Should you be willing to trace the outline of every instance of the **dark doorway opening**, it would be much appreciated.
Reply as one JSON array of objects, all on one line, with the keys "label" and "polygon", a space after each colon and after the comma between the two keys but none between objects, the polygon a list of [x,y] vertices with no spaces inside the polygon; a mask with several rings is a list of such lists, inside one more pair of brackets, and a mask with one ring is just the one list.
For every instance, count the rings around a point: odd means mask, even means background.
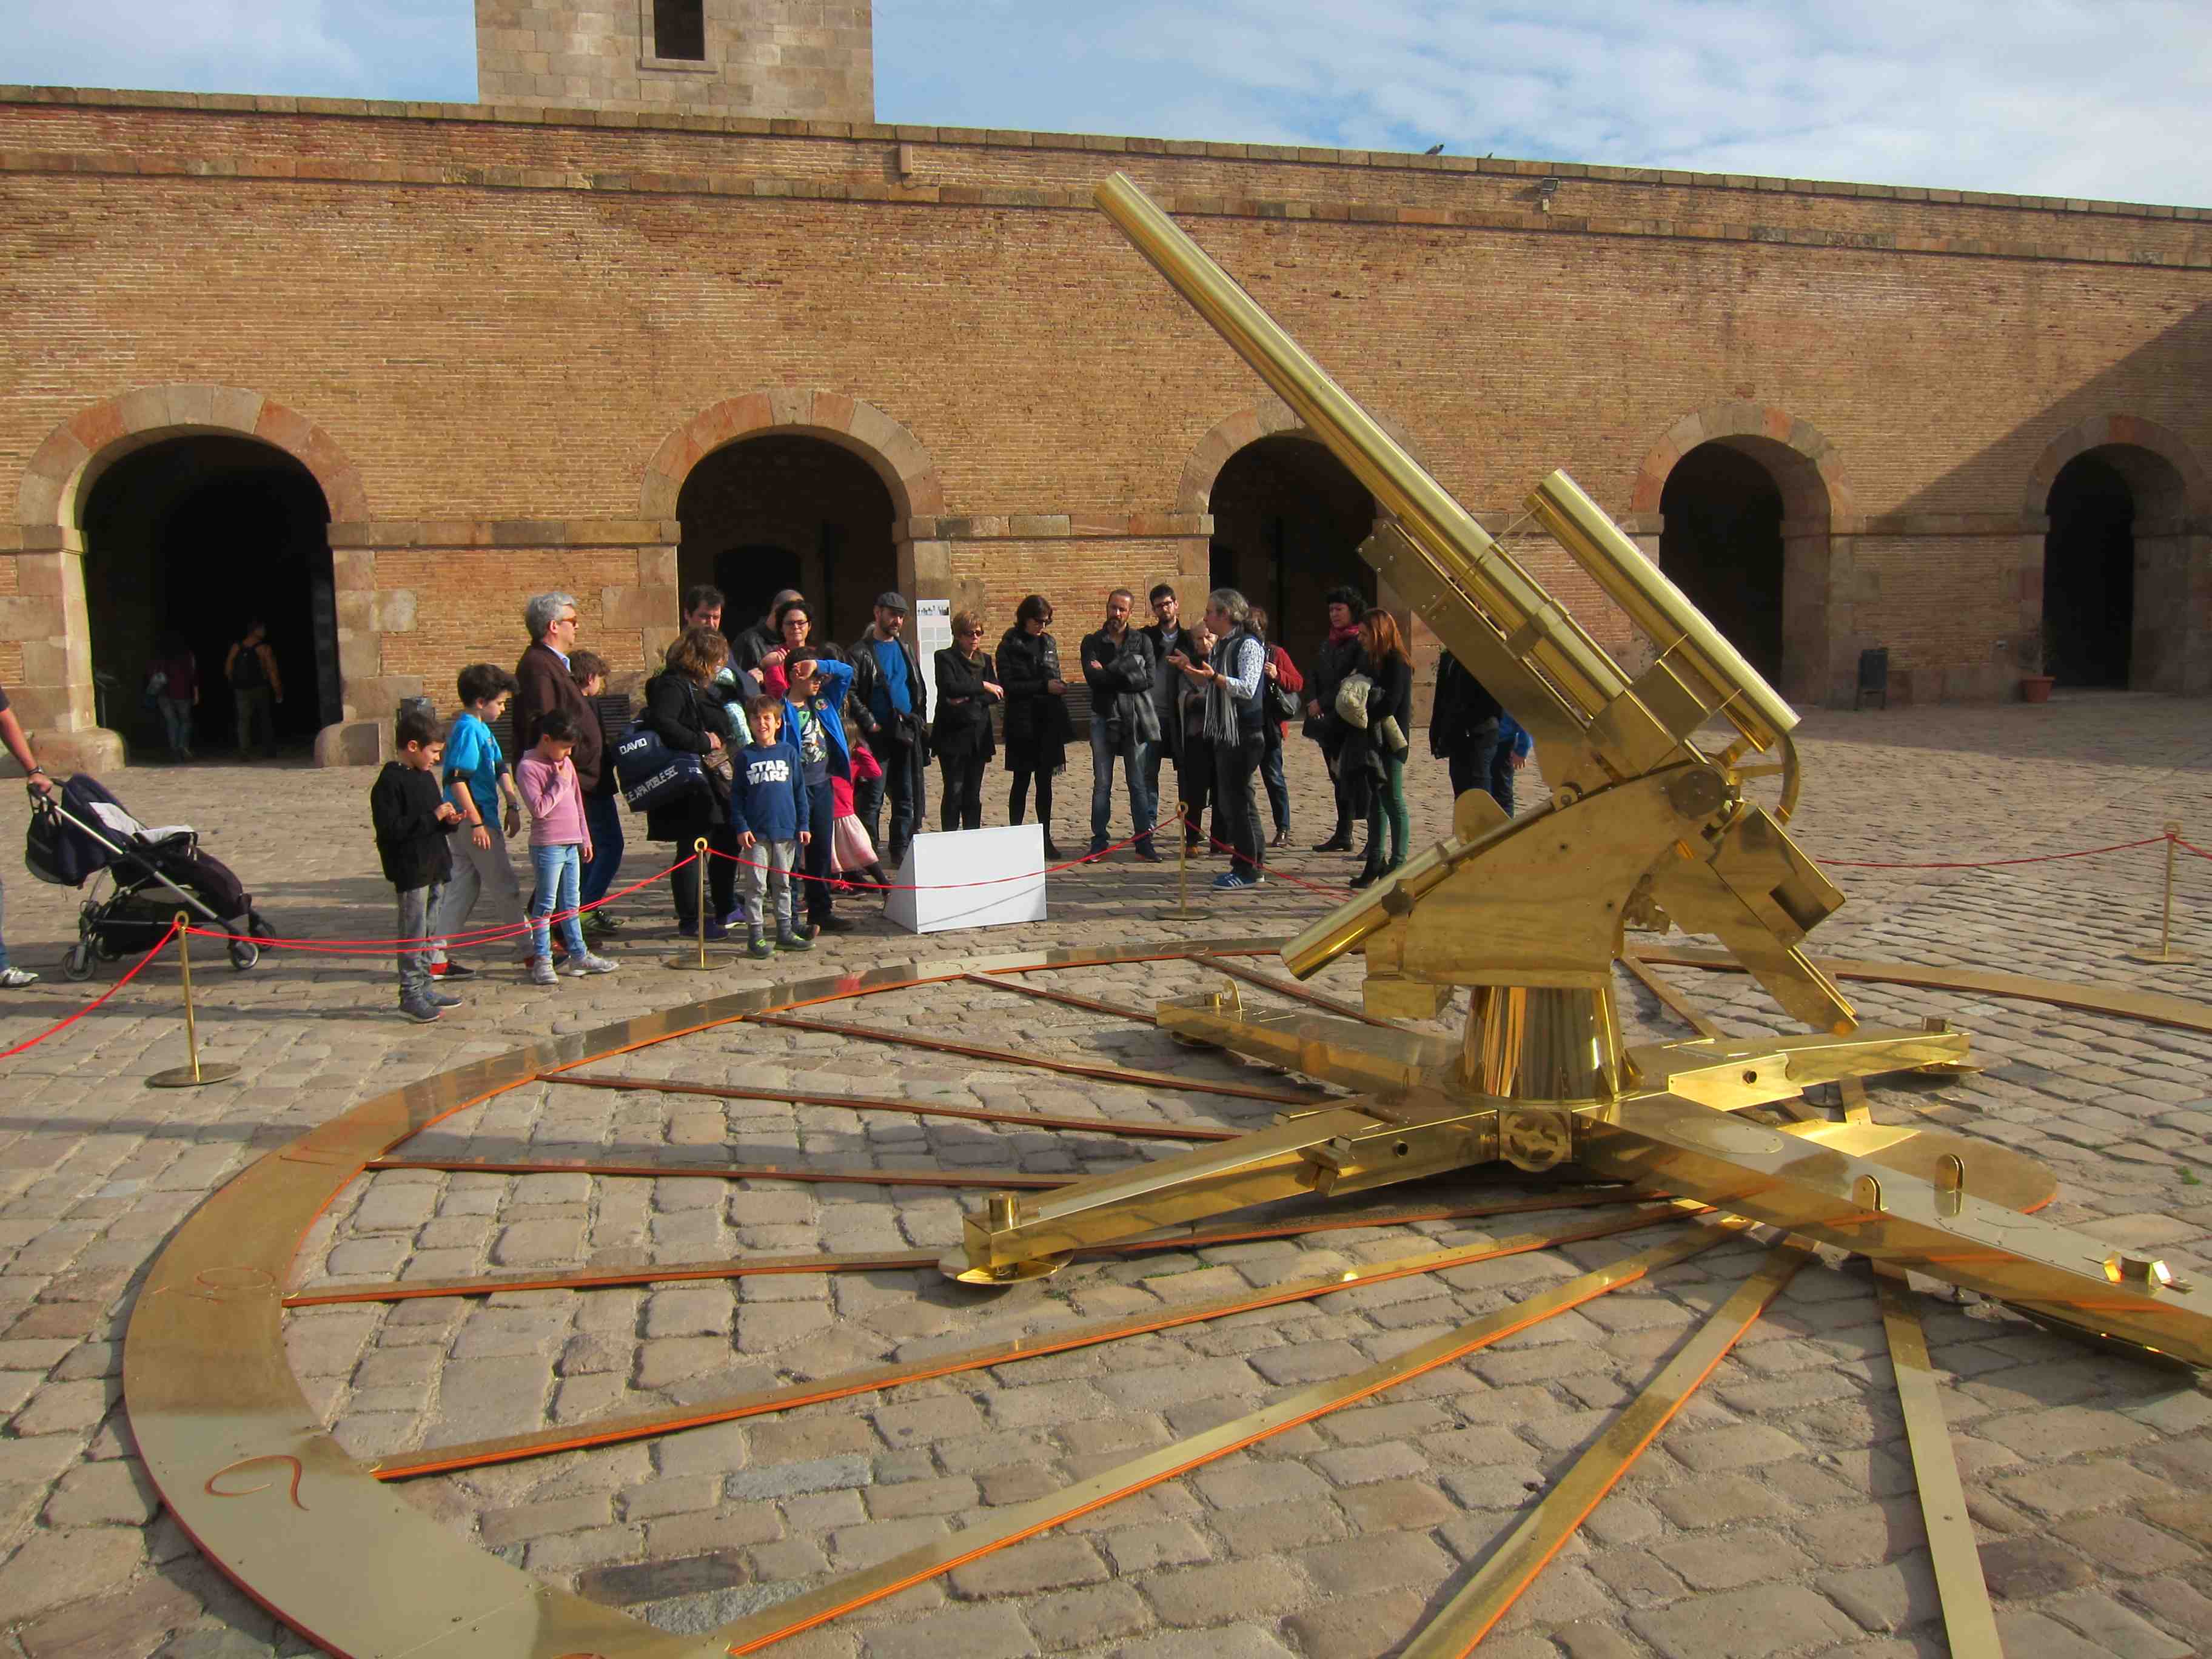
[{"label": "dark doorway opening", "polygon": [[1692,449],[1668,474],[1662,495],[1661,568],[1761,675],[1774,684],[1781,682],[1784,636],[1784,496],[1773,476],[1759,460],[1717,441]]},{"label": "dark doorway opening", "polygon": [[2124,476],[2107,460],[2093,453],[2079,456],[2063,468],[2053,481],[2049,498],[2050,528],[2045,539],[2043,590],[2044,670],[2063,687],[2126,687],[2130,683],[2134,607],[2136,496]]},{"label": "dark doorway opening", "polygon": [[[1209,561],[1212,586],[1235,587],[1270,613],[1270,639],[1287,649],[1300,668],[1309,672],[1328,632],[1324,597],[1334,586],[1351,586],[1371,605],[1377,591],[1377,575],[1357,551],[1373,529],[1376,510],[1371,495],[1325,447],[1309,438],[1279,434],[1247,445],[1224,465],[1210,494],[1214,527]],[[1185,613],[1195,620],[1203,595],[1184,595]]]},{"label": "dark doorway opening", "polygon": [[201,691],[192,723],[195,750],[216,753],[234,745],[235,721],[223,659],[256,616],[265,623],[284,693],[272,711],[279,748],[301,753],[340,712],[334,581],[325,500],[313,476],[292,456],[252,439],[208,434],[165,440],[116,460],[95,481],[82,511],[89,637],[102,723],[121,734],[132,751],[155,757],[167,752],[161,721],[142,696],[151,665],[170,634],[193,654]]},{"label": "dark doorway opening", "polygon": [[816,638],[848,643],[869,623],[876,595],[897,586],[895,502],[882,478],[861,457],[823,440],[797,434],[745,439],[704,458],[687,477],[678,497],[680,584],[711,581],[726,593],[725,629],[732,635],[758,621],[776,590],[795,586],[818,608],[812,629]]}]

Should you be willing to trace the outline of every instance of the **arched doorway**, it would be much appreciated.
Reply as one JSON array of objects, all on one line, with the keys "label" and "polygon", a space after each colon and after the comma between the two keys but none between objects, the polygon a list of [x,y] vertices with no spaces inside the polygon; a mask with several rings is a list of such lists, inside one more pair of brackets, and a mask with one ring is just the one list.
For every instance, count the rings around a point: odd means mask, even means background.
[{"label": "arched doorway", "polygon": [[[1234,586],[1270,613],[1273,636],[1303,668],[1314,663],[1328,630],[1324,597],[1334,586],[1352,586],[1371,605],[1377,592],[1377,574],[1357,551],[1373,529],[1377,511],[1371,495],[1328,449],[1309,435],[1279,433],[1255,439],[1229,457],[1212,483],[1209,499],[1214,526],[1209,552],[1212,585]],[[1187,614],[1196,616],[1195,596],[1185,595]]]},{"label": "arched doorway", "polygon": [[1661,495],[1660,567],[1763,676],[1779,684],[1784,664],[1784,494],[1763,460],[1735,446],[1740,441],[1707,442],[1688,452],[1668,473]]},{"label": "arched doorway", "polygon": [[898,586],[896,507],[890,489],[870,463],[848,448],[808,434],[768,432],[727,445],[702,458],[684,478],[678,497],[679,584],[712,582],[726,593],[725,629],[732,635],[758,620],[775,591],[795,586],[822,609],[813,625],[816,637],[848,642],[867,625],[876,594]]},{"label": "arched doorway", "polygon": [[2178,689],[2164,665],[2179,661],[2178,631],[2185,617],[2185,481],[2172,462],[2150,450],[2130,444],[2106,444],[2079,453],[2059,467],[2049,487],[2043,550],[2041,640],[2044,671],[2063,686]]},{"label": "arched doorway", "polygon": [[341,718],[334,567],[327,534],[331,514],[322,488],[304,464],[270,442],[222,433],[198,433],[161,440],[123,455],[100,474],[84,496],[81,515],[91,660],[102,724],[121,733],[132,750],[158,755],[167,748],[158,717],[143,708],[141,692],[150,665],[171,634],[196,658],[203,691],[193,732],[197,747],[220,751],[234,745],[236,723],[222,665],[228,648],[256,616],[266,624],[284,694],[274,712],[279,748],[306,753],[320,728]]}]

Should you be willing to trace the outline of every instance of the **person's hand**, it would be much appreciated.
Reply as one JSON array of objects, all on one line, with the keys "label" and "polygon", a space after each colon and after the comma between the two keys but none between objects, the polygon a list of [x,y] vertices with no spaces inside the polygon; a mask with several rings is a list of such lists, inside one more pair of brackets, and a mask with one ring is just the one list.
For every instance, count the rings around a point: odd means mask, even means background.
[{"label": "person's hand", "polygon": [[799,832],[798,838],[799,843],[803,847],[811,845],[811,830],[802,830]]},{"label": "person's hand", "polygon": [[1306,711],[1309,717],[1318,718],[1322,713],[1320,706],[1316,700],[1309,700],[1306,705]]},{"label": "person's hand", "polygon": [[511,836],[519,833],[521,823],[521,811],[519,802],[509,801],[505,809],[503,822],[505,833]]},{"label": "person's hand", "polygon": [[1524,769],[1528,764],[1529,756],[1516,753],[1510,756],[1510,764],[1513,769],[1517,770]]},{"label": "person's hand", "polygon": [[42,769],[30,773],[26,779],[27,788],[42,797],[51,796],[53,787],[52,781]]},{"label": "person's hand", "polygon": [[479,850],[489,850],[492,844],[492,838],[488,826],[479,823],[472,828],[471,838],[473,845]]},{"label": "person's hand", "polygon": [[1167,659],[1168,664],[1179,668],[1187,668],[1190,665],[1188,658],[1180,649],[1169,653]]},{"label": "person's hand", "polygon": [[782,665],[788,656],[788,651],[781,647],[763,653],[760,660],[760,666],[763,669]]},{"label": "person's hand", "polygon": [[757,845],[757,838],[755,833],[748,830],[739,834],[736,839],[741,849],[750,849]]},{"label": "person's hand", "polygon": [[712,732],[706,732],[710,752],[720,750],[724,746],[719,735]]},{"label": "person's hand", "polygon": [[1096,660],[1091,660],[1086,663],[1087,669],[1094,672],[1103,672],[1103,665]]},{"label": "person's hand", "polygon": [[1272,681],[1279,678],[1278,664],[1271,658],[1266,661],[1263,672],[1265,677]]},{"label": "person's hand", "polygon": [[994,698],[1003,700],[1005,694],[1002,687],[996,684],[988,681],[983,682],[984,690]]},{"label": "person's hand", "polygon": [[588,864],[594,857],[594,849],[591,842],[587,841],[581,844],[580,850],[580,857],[584,863]]},{"label": "person's hand", "polygon": [[435,816],[439,822],[449,824],[458,822],[461,816],[459,809],[449,801],[441,800]]},{"label": "person's hand", "polygon": [[1046,684],[1046,690],[1048,694],[1056,695],[1064,694],[1067,689],[1065,682],[1056,679],[1050,679]]}]

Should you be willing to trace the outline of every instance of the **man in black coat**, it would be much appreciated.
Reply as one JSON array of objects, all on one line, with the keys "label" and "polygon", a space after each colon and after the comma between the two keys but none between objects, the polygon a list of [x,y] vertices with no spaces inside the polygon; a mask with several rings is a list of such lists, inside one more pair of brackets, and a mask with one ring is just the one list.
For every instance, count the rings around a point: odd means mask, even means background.
[{"label": "man in black coat", "polygon": [[[1439,659],[1430,732],[1431,757],[1447,761],[1453,795],[1456,797],[1472,789],[1492,790],[1492,771],[1500,743],[1500,704],[1481,683],[1447,650]],[[1499,801],[1510,813],[1510,798]]]},{"label": "man in black coat", "polygon": [[1121,761],[1130,798],[1136,857],[1151,862],[1159,860],[1152,844],[1155,799],[1147,781],[1147,767],[1157,776],[1155,753],[1162,733],[1153,695],[1154,665],[1145,633],[1127,627],[1134,595],[1119,588],[1109,596],[1103,626],[1084,639],[1079,648],[1084,676],[1091,695],[1091,740],[1094,772],[1091,805],[1090,854],[1095,857],[1107,849],[1115,763]]},{"label": "man in black coat", "polygon": [[[897,592],[885,592],[875,599],[872,626],[851,647],[850,658],[854,672],[850,701],[860,731],[883,768],[882,778],[854,784],[854,810],[873,844],[882,847],[888,866],[899,867],[926,809],[927,690],[914,646],[904,632],[909,612],[907,599]],[[878,816],[887,798],[890,808],[888,843],[878,840]]]},{"label": "man in black coat", "polygon": [[[1150,590],[1149,601],[1155,620],[1141,630],[1153,660],[1152,696],[1161,735],[1147,757],[1146,782],[1156,804],[1159,797],[1158,781],[1163,755],[1174,759],[1178,800],[1204,799],[1208,789],[1203,787],[1194,794],[1183,785],[1182,723],[1177,699],[1186,678],[1167,660],[1175,652],[1194,654],[1193,632],[1180,623],[1178,597],[1173,586],[1162,582]],[[1203,837],[1194,826],[1185,826],[1186,841],[1194,852],[1202,847]]]}]

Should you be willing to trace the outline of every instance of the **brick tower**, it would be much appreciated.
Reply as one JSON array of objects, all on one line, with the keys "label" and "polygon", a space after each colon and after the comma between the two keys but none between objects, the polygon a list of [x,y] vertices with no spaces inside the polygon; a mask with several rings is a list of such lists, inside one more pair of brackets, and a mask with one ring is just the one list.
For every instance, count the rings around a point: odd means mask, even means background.
[{"label": "brick tower", "polygon": [[873,119],[872,6],[869,0],[476,0],[480,99],[483,103],[866,122]]}]

